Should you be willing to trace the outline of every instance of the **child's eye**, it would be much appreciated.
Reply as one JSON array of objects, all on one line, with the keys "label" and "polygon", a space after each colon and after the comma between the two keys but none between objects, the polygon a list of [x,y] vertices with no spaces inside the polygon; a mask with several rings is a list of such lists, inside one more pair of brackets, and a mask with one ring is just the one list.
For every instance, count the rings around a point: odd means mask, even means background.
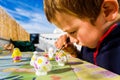
[{"label": "child's eye", "polygon": [[73,34],[77,31],[72,31],[74,32],[70,32],[70,34]]}]

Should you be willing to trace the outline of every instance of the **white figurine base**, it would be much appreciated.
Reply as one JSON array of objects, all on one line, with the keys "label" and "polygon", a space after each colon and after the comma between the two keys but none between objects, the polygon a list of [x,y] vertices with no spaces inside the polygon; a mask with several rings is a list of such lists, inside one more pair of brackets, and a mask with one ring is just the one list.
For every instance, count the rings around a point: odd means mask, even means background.
[{"label": "white figurine base", "polygon": [[66,64],[64,63],[58,63],[59,66],[64,66]]},{"label": "white figurine base", "polygon": [[40,72],[36,71],[36,75],[38,76],[42,76],[47,75],[47,72]]}]

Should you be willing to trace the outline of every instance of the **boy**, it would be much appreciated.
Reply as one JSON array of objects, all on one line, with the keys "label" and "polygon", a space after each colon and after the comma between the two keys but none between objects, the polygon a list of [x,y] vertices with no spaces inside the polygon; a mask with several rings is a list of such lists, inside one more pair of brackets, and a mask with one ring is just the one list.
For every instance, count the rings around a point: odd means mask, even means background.
[{"label": "boy", "polygon": [[[67,34],[62,36],[57,40],[55,44],[57,48],[61,48],[64,44],[65,45],[63,49],[65,51],[69,52],[72,56],[80,58],[87,61],[95,64],[109,70],[118,74],[120,74],[120,22],[119,17],[120,19],[119,8],[119,0],[118,1],[116,0],[44,0],[44,8],[48,21],[54,24],[59,28],[64,31],[68,33]],[[76,43],[80,45],[82,45],[82,47],[81,51],[78,51],[74,45],[71,43]],[[66,41],[67,38],[70,38],[70,42],[68,44]]]}]

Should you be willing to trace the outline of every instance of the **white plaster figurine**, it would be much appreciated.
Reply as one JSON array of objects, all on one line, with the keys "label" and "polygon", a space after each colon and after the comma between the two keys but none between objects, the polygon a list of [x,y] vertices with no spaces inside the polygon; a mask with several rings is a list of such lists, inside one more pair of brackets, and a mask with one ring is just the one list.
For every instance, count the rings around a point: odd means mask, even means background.
[{"label": "white plaster figurine", "polygon": [[67,57],[65,53],[62,51],[58,52],[60,51],[56,52],[56,54],[55,59],[59,66],[64,66],[67,61]]},{"label": "white plaster figurine", "polygon": [[54,60],[54,50],[51,46],[48,50],[48,54],[49,60]]},{"label": "white plaster figurine", "polygon": [[34,68],[36,72],[37,77],[38,76],[47,75],[47,74],[52,68],[52,66],[50,62],[47,58],[48,57],[43,56],[39,56],[36,54],[34,55],[33,55],[32,59],[31,57],[30,66],[31,64]]},{"label": "white plaster figurine", "polygon": [[36,50],[35,52],[34,50],[33,55],[31,59],[30,64],[32,66],[34,66],[34,61],[36,61],[38,56],[38,52]]}]

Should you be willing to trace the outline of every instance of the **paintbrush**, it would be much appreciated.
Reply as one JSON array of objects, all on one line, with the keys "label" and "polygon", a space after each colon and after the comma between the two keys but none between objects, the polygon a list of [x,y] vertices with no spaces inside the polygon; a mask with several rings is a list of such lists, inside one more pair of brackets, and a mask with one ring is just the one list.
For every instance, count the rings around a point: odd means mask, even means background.
[{"label": "paintbrush", "polygon": [[70,42],[70,38],[68,37],[66,40],[66,44],[63,45],[62,46],[58,51],[59,53],[65,46],[65,45]]}]

